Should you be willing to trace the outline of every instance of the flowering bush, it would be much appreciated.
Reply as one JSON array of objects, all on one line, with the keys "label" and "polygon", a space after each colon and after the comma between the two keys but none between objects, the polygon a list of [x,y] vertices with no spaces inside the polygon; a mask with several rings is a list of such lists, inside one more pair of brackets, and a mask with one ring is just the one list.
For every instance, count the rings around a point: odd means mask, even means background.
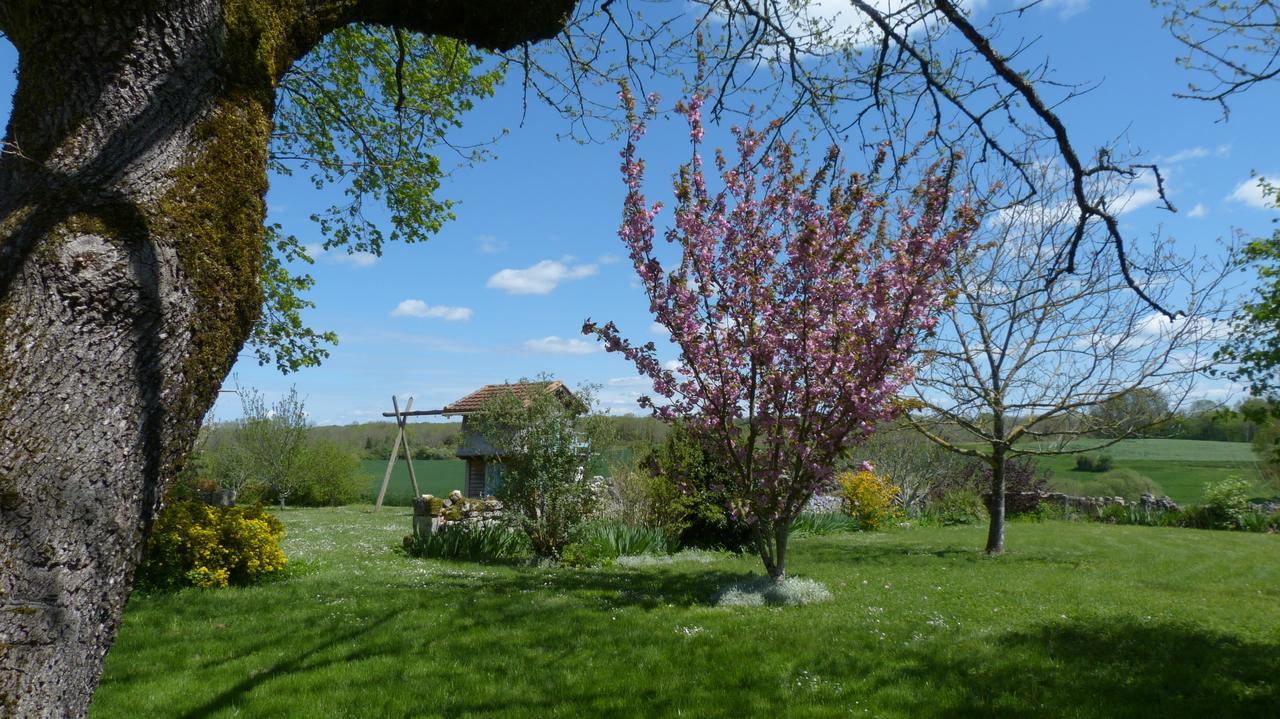
[{"label": "flowering bush", "polygon": [[[917,342],[936,327],[936,312],[947,303],[952,261],[978,224],[978,209],[952,188],[954,158],[944,157],[922,169],[911,152],[889,159],[888,145],[880,147],[864,173],[848,172],[834,147],[814,170],[805,167],[790,143],[776,140],[777,126],[736,128],[737,160],[717,151],[711,164],[721,187],[713,190],[702,155],[701,94],[679,108],[688,120],[693,155],[673,178],[674,226],[661,236],[679,252],[679,262],[663,261],[655,244],[660,203],[651,204],[643,193],[645,169],[636,147],[646,129],[628,89],[621,94],[632,124],[621,165],[627,190],[619,232],[657,320],[680,352],[674,366],[664,364],[654,343],[634,344],[623,337],[615,324],[584,321],[583,332],[600,338],[608,351],[623,354],[652,384],[655,397],[642,396],[638,402],[669,422],[679,419],[728,466],[721,491],[734,518],[747,526],[767,572],[776,580],[784,577],[790,527],[813,494],[831,482],[837,461],[880,422],[898,414],[897,392],[912,381]],[[920,182],[908,190],[905,178],[919,170]]]},{"label": "flowering bush", "polygon": [[838,493],[842,501],[843,511],[855,519],[863,530],[877,530],[899,515],[894,503],[899,490],[882,477],[871,471],[866,469],[857,471],[845,471],[837,474]]},{"label": "flowering bush", "polygon": [[1228,529],[1236,528],[1242,525],[1242,521],[1249,509],[1249,498],[1253,486],[1246,480],[1233,474],[1225,479],[1205,484],[1203,511],[1209,528]]},{"label": "flowering bush", "polygon": [[250,584],[263,576],[283,569],[287,561],[279,545],[285,529],[280,521],[260,507],[215,507],[196,500],[180,500],[168,505],[160,515],[148,539],[143,562],[138,571],[138,585],[147,588],[172,589],[187,586],[208,588]]}]

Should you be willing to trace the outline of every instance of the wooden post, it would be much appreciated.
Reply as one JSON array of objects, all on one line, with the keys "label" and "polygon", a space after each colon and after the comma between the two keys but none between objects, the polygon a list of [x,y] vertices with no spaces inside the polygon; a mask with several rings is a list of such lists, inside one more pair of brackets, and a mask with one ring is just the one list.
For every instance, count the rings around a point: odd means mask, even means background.
[{"label": "wooden post", "polygon": [[412,451],[409,445],[407,428],[408,414],[412,409],[413,397],[410,397],[406,405],[405,413],[401,414],[398,420],[407,463],[415,498],[421,495],[413,463]]},{"label": "wooden post", "polygon": [[392,399],[394,416],[398,426],[397,435],[389,459],[383,482],[376,501],[375,512],[380,511],[401,445],[405,447],[406,459],[415,495],[420,494],[412,462],[412,455],[408,445],[406,433],[407,413],[412,411],[413,397],[409,398],[403,414],[398,407],[398,398],[393,395]]}]

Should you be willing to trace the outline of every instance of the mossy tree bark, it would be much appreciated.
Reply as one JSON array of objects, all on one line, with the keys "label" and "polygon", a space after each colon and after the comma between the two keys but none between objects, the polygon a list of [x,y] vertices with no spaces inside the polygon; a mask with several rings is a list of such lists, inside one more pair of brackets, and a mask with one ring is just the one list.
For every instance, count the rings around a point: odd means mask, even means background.
[{"label": "mossy tree bark", "polygon": [[503,48],[552,36],[562,28],[575,0],[201,0],[90,2],[86,0],[7,0],[0,4],[0,29],[19,51],[18,88],[0,162],[0,716],[80,716],[85,714],[130,589],[134,569],[165,490],[183,462],[203,416],[258,316],[267,153],[276,82],[292,63],[332,29],[353,22],[372,22],[456,37],[486,48]]}]

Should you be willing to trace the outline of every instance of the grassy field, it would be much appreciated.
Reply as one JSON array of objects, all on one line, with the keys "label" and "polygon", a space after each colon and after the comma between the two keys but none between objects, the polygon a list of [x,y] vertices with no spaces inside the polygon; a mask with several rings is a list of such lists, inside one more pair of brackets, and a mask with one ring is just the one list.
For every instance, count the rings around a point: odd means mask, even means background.
[{"label": "grassy field", "polygon": [[[1128,468],[1148,477],[1161,487],[1163,492],[1179,503],[1197,503],[1201,501],[1205,484],[1235,474],[1255,481],[1259,477],[1255,456],[1250,445],[1245,443],[1168,439],[1134,439],[1122,441],[1110,447],[1090,454],[1108,454],[1114,459],[1114,468]],[[1091,473],[1074,471],[1076,457],[1072,455],[1039,458],[1039,464],[1052,470],[1056,476],[1087,482]]]},{"label": "grassy field", "polygon": [[[456,489],[462,491],[465,477],[465,463],[461,460],[414,460],[414,469],[421,492],[443,496]],[[413,489],[406,463],[402,457],[395,465],[384,503],[395,506],[408,506],[413,498]],[[368,479],[368,487],[363,497],[371,503],[375,500],[386,470],[387,460],[362,460],[361,469]]]},{"label": "grassy field", "polygon": [[[1249,444],[1240,443],[1165,439],[1136,439],[1122,441],[1100,452],[1112,455],[1116,468],[1129,468],[1152,479],[1166,494],[1179,503],[1199,503],[1206,483],[1223,479],[1233,474],[1256,480],[1258,473],[1255,457]],[[414,465],[421,491],[442,496],[455,489],[464,489],[465,463],[460,460],[415,460]],[[386,499],[388,505],[406,506],[411,502],[413,492],[405,462],[402,458],[395,466]],[[1093,474],[1074,471],[1075,455],[1040,458],[1040,465],[1050,468],[1056,476],[1087,482]],[[363,460],[361,468],[368,482],[364,498],[371,503],[375,499],[386,468],[386,460]],[[592,468],[592,472],[609,473],[608,464],[626,464],[631,458],[630,450],[619,450],[601,467]]]},{"label": "grassy field", "polygon": [[283,511],[294,575],[259,587],[132,597],[90,717],[755,717],[1150,717],[1155,716],[1274,717],[1280,691],[1280,536],[1052,522],[1009,526],[1009,555],[993,560],[980,555],[983,528],[936,528],[797,539],[793,546],[793,573],[825,581],[835,596],[830,603],[796,608],[714,608],[706,603],[717,587],[760,571],[754,559],[734,557],[629,569],[575,570],[452,563],[407,558],[392,550],[410,523],[402,508],[372,515],[367,507]]}]

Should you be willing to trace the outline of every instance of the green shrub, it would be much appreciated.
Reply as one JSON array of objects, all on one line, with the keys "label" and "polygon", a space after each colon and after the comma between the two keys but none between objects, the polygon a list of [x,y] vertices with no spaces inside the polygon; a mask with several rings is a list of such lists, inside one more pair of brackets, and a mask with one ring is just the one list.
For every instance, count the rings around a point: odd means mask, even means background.
[{"label": "green shrub", "polygon": [[1219,481],[1206,483],[1202,507],[1206,514],[1206,519],[1211,528],[1235,528],[1240,526],[1245,513],[1249,511],[1249,501],[1252,491],[1251,483],[1240,477],[1233,475]]},{"label": "green shrub", "polygon": [[698,499],[695,495],[685,493],[669,478],[657,475],[645,468],[624,468],[613,470],[602,515],[625,525],[659,528],[666,536],[677,539],[690,526],[692,519],[698,512]]},{"label": "green shrub", "polygon": [[1102,507],[1098,514],[1097,520],[1107,523],[1114,524],[1126,524],[1131,523],[1132,518],[1130,514],[1129,507],[1116,504],[1112,504]]},{"label": "green shrub", "polygon": [[356,501],[364,485],[359,472],[361,463],[355,454],[347,451],[335,443],[327,440],[317,440],[306,443],[299,454],[297,470],[301,478],[296,491],[290,500],[297,506],[341,506]]},{"label": "green shrub", "polygon": [[1113,460],[1111,456],[1107,454],[1091,455],[1080,454],[1076,458],[1075,470],[1083,472],[1109,472],[1113,467]]},{"label": "green shrub", "polygon": [[678,545],[685,547],[740,552],[753,546],[750,528],[730,516],[727,509],[727,499],[721,487],[727,485],[727,467],[715,451],[702,446],[682,424],[673,425],[662,443],[652,450],[640,463],[640,467],[665,483],[664,496],[680,497],[669,506],[676,517],[662,520],[664,529],[679,526]]},{"label": "green shrub", "polygon": [[164,508],[152,529],[137,576],[138,586],[144,589],[173,589],[189,586],[210,588],[250,584],[265,576],[283,569],[287,561],[279,545],[285,528],[277,518],[258,506],[224,508],[211,506],[197,500],[187,499],[174,501]]},{"label": "green shrub", "polygon": [[584,526],[577,538],[577,543],[597,545],[613,557],[649,554],[668,554],[676,548],[662,529],[633,525],[612,521],[594,521]]},{"label": "green shrub", "polygon": [[[413,454],[414,460],[423,460],[427,461],[456,459],[455,450],[447,447],[425,446],[415,448]],[[379,459],[386,457],[380,457]]]},{"label": "green shrub", "polygon": [[980,524],[989,521],[989,513],[985,502],[980,494],[972,490],[965,489],[948,492],[929,505],[926,512],[929,520],[945,526],[957,525]]},{"label": "green shrub", "polygon": [[491,524],[484,526],[464,523],[449,525],[436,532],[417,532],[404,538],[404,548],[407,553],[416,557],[472,561],[500,561],[520,558],[528,555],[532,549],[525,534],[505,525]]},{"label": "green shrub", "polygon": [[667,555],[675,548],[661,529],[632,525],[617,521],[598,520],[583,526],[577,534],[575,541],[565,546],[560,555],[560,562],[572,566],[591,566],[610,565],[620,557],[646,555]]},{"label": "green shrub", "polygon": [[819,536],[845,532],[853,532],[859,530],[859,524],[857,520],[845,514],[833,512],[804,512],[799,515],[793,524],[791,530],[793,535],[800,535]]},{"label": "green shrub", "polygon": [[574,542],[566,545],[561,551],[560,562],[565,565],[575,567],[587,567],[610,566],[617,560],[618,556],[613,554],[603,545],[590,543],[578,543]]},{"label": "green shrub", "polygon": [[1243,531],[1264,533],[1272,530],[1269,522],[1269,518],[1265,513],[1252,510],[1247,510],[1239,515],[1238,520],[1238,527]]},{"label": "green shrub", "polygon": [[1081,496],[1089,496],[1122,497],[1129,500],[1136,500],[1144,494],[1158,495],[1163,492],[1162,488],[1151,479],[1131,469],[1122,468],[1113,470],[1092,478],[1075,480],[1065,479],[1056,480],[1054,484],[1058,490],[1068,495]]},{"label": "green shrub", "polygon": [[504,504],[507,519],[527,535],[534,553],[541,557],[557,558],[582,525],[593,516],[602,498],[601,487],[582,471],[609,445],[611,429],[603,415],[591,413],[596,404],[592,387],[579,386],[576,395],[560,393],[548,378],[535,382],[522,381],[484,401],[480,411],[468,417],[469,426],[494,449],[500,461],[501,475],[495,494]]}]

